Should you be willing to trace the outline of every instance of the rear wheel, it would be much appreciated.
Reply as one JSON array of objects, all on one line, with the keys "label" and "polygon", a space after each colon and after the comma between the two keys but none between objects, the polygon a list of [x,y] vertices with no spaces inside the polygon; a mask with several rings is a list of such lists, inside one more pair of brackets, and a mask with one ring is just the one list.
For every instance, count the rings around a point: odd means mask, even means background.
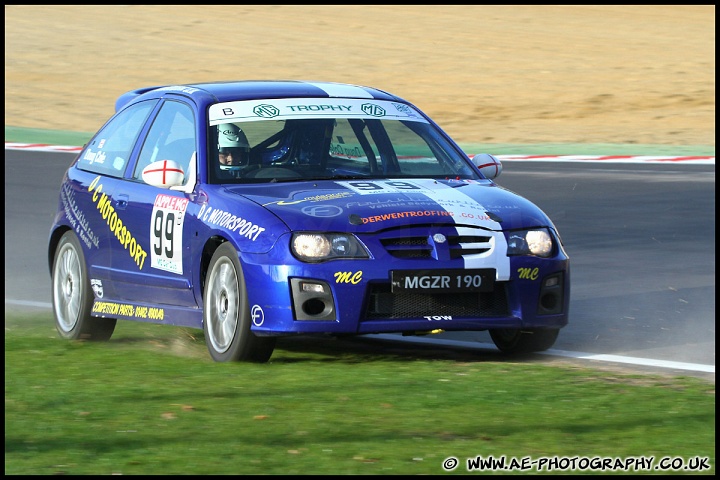
[{"label": "rear wheel", "polygon": [[212,358],[217,362],[242,361],[263,363],[268,361],[274,351],[276,337],[258,337],[251,330],[251,322],[245,281],[235,248],[227,241],[215,251],[210,263],[204,291],[204,302],[203,323],[206,345]]},{"label": "rear wheel", "polygon": [[492,339],[495,344],[503,353],[516,354],[537,352],[546,350],[553,346],[559,334],[559,329],[491,329],[489,332]]},{"label": "rear wheel", "polygon": [[53,263],[52,278],[52,297],[54,314],[56,321],[56,329],[61,337],[69,339],[80,339],[102,341],[109,340],[114,330],[117,320],[109,318],[97,318],[91,316],[93,297],[82,248],[74,232],[68,231],[61,238],[56,249]]}]

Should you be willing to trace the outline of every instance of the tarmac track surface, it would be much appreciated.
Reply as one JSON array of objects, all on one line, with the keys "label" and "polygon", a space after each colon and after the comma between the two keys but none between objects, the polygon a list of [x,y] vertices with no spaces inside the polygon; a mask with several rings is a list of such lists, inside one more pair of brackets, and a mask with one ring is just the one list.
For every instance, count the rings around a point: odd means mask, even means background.
[{"label": "tarmac track surface", "polygon": [[[715,346],[715,169],[713,165],[658,163],[641,164],[622,163],[507,161],[497,183],[534,201],[551,217],[561,234],[571,260],[572,286],[569,325],[562,330],[554,348],[544,354],[527,356],[523,361],[580,361],[604,368],[698,376],[714,382]],[[68,153],[5,150],[5,311],[50,308],[50,281],[47,257],[47,238],[58,201],[58,190],[63,173],[76,154]],[[434,351],[474,350],[492,358],[499,356],[486,332],[455,332],[423,337],[369,336],[359,341],[371,340],[378,348],[408,350],[431,344]]]}]

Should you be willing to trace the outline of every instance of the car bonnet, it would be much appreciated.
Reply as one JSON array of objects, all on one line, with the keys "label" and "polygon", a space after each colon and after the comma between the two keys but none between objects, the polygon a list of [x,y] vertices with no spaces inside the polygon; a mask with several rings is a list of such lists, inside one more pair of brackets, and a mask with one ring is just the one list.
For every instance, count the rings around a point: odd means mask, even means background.
[{"label": "car bonnet", "polygon": [[489,181],[418,179],[327,180],[321,181],[254,185],[228,187],[228,193],[240,195],[266,208],[286,223],[291,230],[367,232],[402,226],[429,224],[441,224],[474,226],[496,231],[506,229],[552,225],[546,215],[536,206],[524,198]]}]

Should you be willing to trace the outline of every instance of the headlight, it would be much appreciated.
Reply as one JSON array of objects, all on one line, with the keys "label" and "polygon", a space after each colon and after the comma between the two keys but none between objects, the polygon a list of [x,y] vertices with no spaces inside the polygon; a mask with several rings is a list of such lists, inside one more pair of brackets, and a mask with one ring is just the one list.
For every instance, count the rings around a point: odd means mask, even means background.
[{"label": "headlight", "polygon": [[508,238],[508,255],[533,255],[541,257],[549,257],[553,251],[553,240],[547,229],[541,229],[523,230],[510,232]]},{"label": "headlight", "polygon": [[343,233],[295,233],[292,238],[291,243],[292,252],[299,260],[310,262],[318,262],[333,259],[370,258],[366,250],[354,235]]}]

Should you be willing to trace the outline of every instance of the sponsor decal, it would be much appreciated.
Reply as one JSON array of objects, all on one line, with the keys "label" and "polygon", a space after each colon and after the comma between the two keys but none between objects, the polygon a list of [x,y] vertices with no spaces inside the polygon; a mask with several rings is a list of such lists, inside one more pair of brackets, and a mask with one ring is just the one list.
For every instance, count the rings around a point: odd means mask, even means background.
[{"label": "sponsor decal", "polygon": [[255,241],[262,232],[266,230],[264,227],[261,227],[243,218],[220,209],[214,209],[208,205],[203,205],[198,214],[198,218],[205,223],[227,229],[251,240]]},{"label": "sponsor decal", "polygon": [[222,103],[211,105],[209,112],[209,122],[211,126],[227,122],[250,121],[261,121],[267,119],[282,120],[296,118],[379,118],[395,120],[404,120],[428,123],[413,107],[393,102],[378,100],[370,102],[366,99],[354,98],[288,98],[286,99],[276,99],[248,100]]},{"label": "sponsor decal", "polygon": [[453,217],[455,213],[442,210],[425,210],[421,211],[417,211],[397,212],[367,217],[361,217],[363,224],[379,222],[390,220],[414,217]]},{"label": "sponsor decal", "polygon": [[438,321],[451,320],[454,318],[451,316],[425,316],[422,318],[424,318],[430,321]]},{"label": "sponsor decal", "polygon": [[349,146],[342,143],[330,143],[330,154],[334,156],[347,158],[351,159],[363,157],[364,153],[359,146]]},{"label": "sponsor decal", "polygon": [[253,113],[259,117],[266,118],[272,118],[278,116],[281,111],[272,105],[263,104],[257,106],[253,108]]},{"label": "sponsor decal", "polygon": [[334,205],[313,205],[309,206],[304,206],[301,210],[305,215],[321,218],[334,217],[342,214],[343,210],[342,208]]},{"label": "sponsor decal", "polygon": [[86,245],[89,250],[93,246],[98,249],[99,245],[99,237],[93,233],[85,216],[78,206],[75,200],[75,192],[69,184],[66,183],[61,186],[61,199],[68,221],[76,232],[78,236]]},{"label": "sponsor decal", "polygon": [[363,271],[358,271],[356,272],[338,272],[334,273],[335,283],[340,284],[352,284],[354,285],[359,283],[362,279]]},{"label": "sponsor decal", "polygon": [[396,209],[399,207],[403,207],[408,208],[408,207],[427,208],[437,207],[438,205],[434,202],[429,200],[423,201],[410,201],[406,198],[384,198],[380,199],[374,199],[350,202],[345,205],[349,208],[356,207],[367,207],[374,210],[377,209],[385,209],[389,208]]},{"label": "sponsor decal", "polygon": [[102,184],[99,184],[100,176],[97,176],[90,184],[88,188],[88,192],[92,192],[92,200],[96,205],[98,210],[107,224],[111,231],[127,251],[141,271],[142,270],[147,253],[139,244],[136,239],[123,223],[111,203],[111,199],[102,190]]},{"label": "sponsor decal", "polygon": [[517,269],[518,278],[521,279],[533,280],[534,281],[538,279],[539,271],[538,267],[533,268],[525,267],[521,267]]},{"label": "sponsor decal", "polygon": [[119,316],[137,319],[163,320],[165,313],[163,308],[159,308],[120,303],[100,301],[95,301],[91,312],[100,316]]},{"label": "sponsor decal", "polygon": [[91,287],[94,293],[98,298],[102,298],[104,293],[103,288],[102,281],[98,279],[90,279],[90,281]]},{"label": "sponsor decal", "polygon": [[[475,200],[458,189],[444,184],[435,180],[375,180],[373,181],[340,181],[336,183],[362,196],[369,196],[381,194],[403,194],[403,197],[385,198],[376,202],[377,208],[388,208],[415,204],[438,207],[445,210],[435,210],[427,207],[422,210],[399,212],[384,215],[370,216],[363,218],[363,223],[375,222],[412,216],[449,216],[454,217],[457,223],[468,223],[496,229],[501,228],[487,213],[485,207]],[[358,205],[362,202],[353,202]]]},{"label": "sponsor decal", "polygon": [[489,215],[485,213],[486,214],[477,214],[466,212],[462,212],[460,215],[461,218],[466,219],[486,220],[490,221],[494,219]]},{"label": "sponsor decal", "polygon": [[382,117],[386,115],[386,110],[378,105],[374,104],[363,104],[360,109],[367,114],[376,117]]},{"label": "sponsor decal", "polygon": [[392,103],[392,104],[396,109],[396,110],[405,114],[409,116],[413,117],[417,116],[414,110],[407,105],[403,104],[396,103]]},{"label": "sponsor decal", "polygon": [[326,105],[322,104],[320,105],[290,105],[287,107],[290,111],[295,112],[301,112],[305,111],[320,112],[329,111],[333,112],[337,111],[342,112],[350,112],[352,109],[352,107],[347,105]]},{"label": "sponsor decal", "polygon": [[354,195],[353,193],[349,192],[340,192],[336,193],[324,194],[319,195],[315,195],[295,200],[282,200],[270,202],[262,206],[265,206],[274,204],[283,206],[292,205],[298,204],[304,202],[318,202],[322,201],[338,199],[348,197]]},{"label": "sponsor decal", "polygon": [[251,313],[251,317],[253,324],[257,326],[261,326],[264,322],[264,312],[261,306],[257,305],[252,306]]},{"label": "sponsor decal", "polygon": [[150,236],[152,244],[151,253],[151,267],[179,274],[183,274],[182,253],[183,229],[186,209],[189,201],[185,198],[164,194],[158,194],[154,202],[150,225]]},{"label": "sponsor decal", "polygon": [[88,148],[83,156],[83,160],[87,161],[91,165],[94,163],[104,164],[106,157],[106,153],[101,151],[97,152],[93,152],[92,149]]}]

